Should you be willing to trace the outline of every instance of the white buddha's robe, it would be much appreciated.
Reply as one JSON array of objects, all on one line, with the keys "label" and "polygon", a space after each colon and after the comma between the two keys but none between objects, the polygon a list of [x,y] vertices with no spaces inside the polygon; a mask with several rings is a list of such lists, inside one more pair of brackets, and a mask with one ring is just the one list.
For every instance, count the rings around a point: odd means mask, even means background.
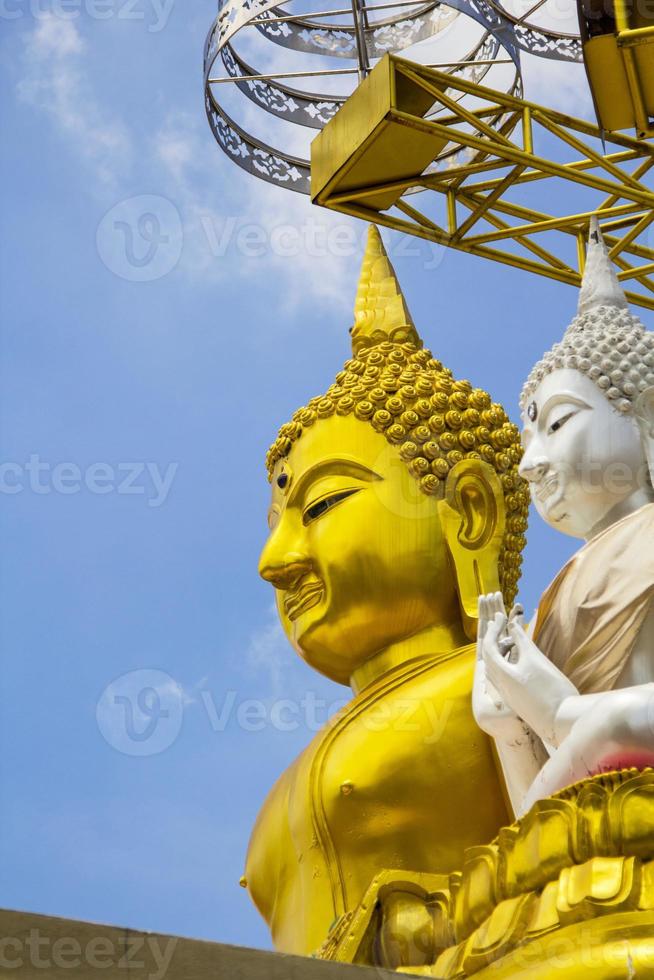
[{"label": "white buddha's robe", "polygon": [[539,604],[533,636],[534,641],[544,654],[568,676],[581,694],[612,690],[626,666],[648,613],[654,592],[654,504],[648,504],[620,520],[588,542],[570,559],[544,593]]}]

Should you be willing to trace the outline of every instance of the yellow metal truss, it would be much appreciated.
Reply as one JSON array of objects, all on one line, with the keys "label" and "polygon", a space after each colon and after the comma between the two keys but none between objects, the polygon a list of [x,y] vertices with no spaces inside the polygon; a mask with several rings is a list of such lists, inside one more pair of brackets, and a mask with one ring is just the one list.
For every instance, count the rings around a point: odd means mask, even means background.
[{"label": "yellow metal truss", "polygon": [[[651,118],[654,114],[654,31],[651,14],[643,4],[634,4],[632,0],[612,0],[613,20],[605,16],[601,24],[601,13],[609,14],[609,6],[602,8],[601,0],[587,0],[581,6],[580,23],[584,60],[599,123],[607,131],[635,128],[637,137],[644,138],[654,136]],[[600,19],[593,24],[593,14]],[[597,31],[603,26],[607,33]],[[611,22],[615,30],[609,30]]]},{"label": "yellow metal truss", "polygon": [[[313,142],[311,162],[312,200],[323,207],[359,217],[447,246],[576,286],[580,285],[590,218],[597,213],[612,257],[632,303],[654,310],[654,252],[648,236],[654,217],[654,190],[644,182],[654,164],[654,147],[648,142],[617,133],[605,134],[594,124],[387,54]],[[573,191],[576,204],[585,195],[585,210],[565,214]],[[545,146],[546,156],[535,153],[535,147]],[[558,199],[563,214],[552,209]]]}]

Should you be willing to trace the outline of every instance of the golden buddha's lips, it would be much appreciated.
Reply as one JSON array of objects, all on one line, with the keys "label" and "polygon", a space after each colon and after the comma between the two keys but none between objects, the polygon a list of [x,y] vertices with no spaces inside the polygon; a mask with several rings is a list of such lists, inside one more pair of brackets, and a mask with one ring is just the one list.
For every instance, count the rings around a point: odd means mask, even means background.
[{"label": "golden buddha's lips", "polygon": [[316,605],[320,600],[324,591],[323,583],[317,582],[311,582],[306,584],[299,589],[287,595],[284,600],[284,609],[290,621],[297,619],[301,613]]}]

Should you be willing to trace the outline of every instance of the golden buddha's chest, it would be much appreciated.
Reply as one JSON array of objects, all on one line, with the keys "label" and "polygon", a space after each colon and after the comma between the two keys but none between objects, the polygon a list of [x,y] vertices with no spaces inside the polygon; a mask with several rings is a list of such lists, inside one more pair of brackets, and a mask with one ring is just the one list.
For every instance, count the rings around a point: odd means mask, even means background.
[{"label": "golden buddha's chest", "polygon": [[[415,667],[399,685],[383,684],[356,700],[313,747],[306,764],[310,782],[314,831],[328,860],[336,912],[351,908],[377,869],[393,867],[437,872],[455,870],[460,861],[463,846],[480,841],[473,829],[481,823],[494,831],[506,814],[489,745],[473,721],[470,704],[471,658],[460,656],[448,662],[429,667]],[[477,790],[487,787],[485,803],[491,815],[490,823],[480,817]],[[304,822],[293,806],[289,815],[298,832]],[[476,812],[462,815],[462,808],[476,805]]]},{"label": "golden buddha's chest", "polygon": [[[473,721],[470,706],[472,659],[466,652],[444,663],[418,664],[362,693],[321,732],[284,775],[267,800],[254,833],[248,865],[248,880],[259,872],[250,859],[256,852],[263,853],[266,836],[281,842],[277,855],[279,877],[266,886],[278,890],[257,903],[275,931],[273,917],[286,934],[275,942],[280,947],[306,953],[320,944],[334,919],[357,904],[374,875],[384,867],[441,872],[458,868],[464,847],[490,840],[507,816],[489,745]],[[289,936],[282,920],[295,922],[294,929],[308,933],[306,946]]]}]

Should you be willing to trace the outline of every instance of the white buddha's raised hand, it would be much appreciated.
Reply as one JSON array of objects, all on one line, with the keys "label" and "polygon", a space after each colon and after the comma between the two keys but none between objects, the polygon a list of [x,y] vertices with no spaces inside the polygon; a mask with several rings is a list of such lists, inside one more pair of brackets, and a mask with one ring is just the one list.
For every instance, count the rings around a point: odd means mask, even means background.
[{"label": "white buddha's raised hand", "polygon": [[572,683],[538,648],[525,631],[518,615],[507,618],[504,609],[495,611],[492,621],[486,626],[481,646],[486,679],[499,694],[503,702],[507,705],[535,731],[547,746],[555,748],[558,743],[556,728],[557,713],[562,704],[569,698],[578,696],[578,691]]},{"label": "white buddha's raised hand", "polygon": [[477,656],[473,686],[472,706],[475,719],[480,728],[499,742],[510,744],[525,739],[525,727],[512,707],[504,701],[499,692],[490,682],[487,674],[483,652],[483,645],[486,634],[496,615],[506,616],[502,594],[498,592],[479,597],[478,607],[479,611],[477,642]]}]

